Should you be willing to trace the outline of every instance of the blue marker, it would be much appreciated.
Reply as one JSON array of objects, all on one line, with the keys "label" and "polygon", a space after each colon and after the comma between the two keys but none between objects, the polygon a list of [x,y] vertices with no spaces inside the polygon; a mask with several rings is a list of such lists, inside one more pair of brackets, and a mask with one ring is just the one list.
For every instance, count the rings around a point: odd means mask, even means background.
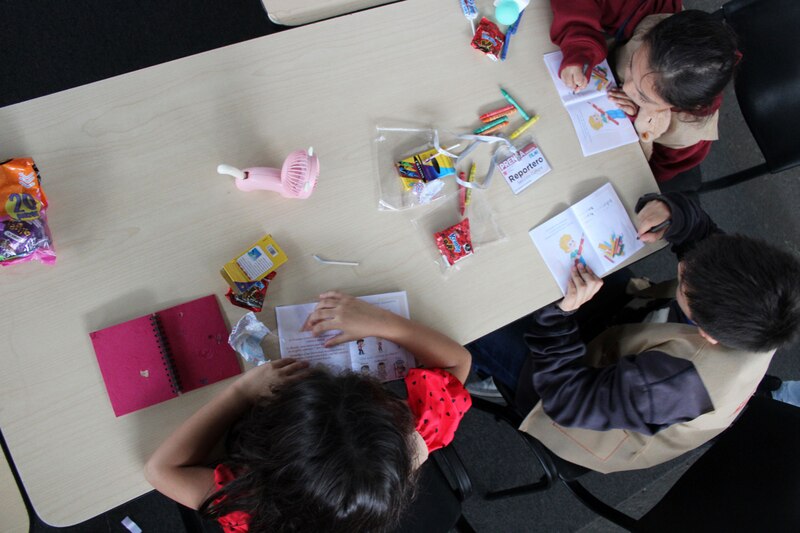
[{"label": "blue marker", "polygon": [[517,19],[508,29],[505,38],[500,58],[503,62],[506,58],[507,52],[511,38],[511,35],[515,34],[516,32],[524,10],[520,12],[520,13]]}]

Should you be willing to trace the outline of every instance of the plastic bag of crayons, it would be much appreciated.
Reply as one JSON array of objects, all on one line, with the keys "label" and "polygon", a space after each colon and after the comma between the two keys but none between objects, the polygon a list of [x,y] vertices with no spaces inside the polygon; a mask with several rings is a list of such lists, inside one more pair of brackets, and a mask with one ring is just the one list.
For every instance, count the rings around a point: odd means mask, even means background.
[{"label": "plastic bag of crayons", "polygon": [[460,206],[464,198],[455,193],[443,199],[434,206],[411,220],[419,237],[426,242],[426,249],[433,263],[437,265],[444,278],[467,265],[475,262],[474,255],[486,254],[486,246],[503,241],[507,238],[499,226],[485,194],[472,194],[462,216]]},{"label": "plastic bag of crayons", "polygon": [[462,144],[454,135],[440,132],[432,128],[420,127],[389,127],[377,126],[373,146],[375,171],[378,181],[378,210],[402,210],[432,204],[448,196],[456,191],[455,177],[455,153],[449,152]]}]

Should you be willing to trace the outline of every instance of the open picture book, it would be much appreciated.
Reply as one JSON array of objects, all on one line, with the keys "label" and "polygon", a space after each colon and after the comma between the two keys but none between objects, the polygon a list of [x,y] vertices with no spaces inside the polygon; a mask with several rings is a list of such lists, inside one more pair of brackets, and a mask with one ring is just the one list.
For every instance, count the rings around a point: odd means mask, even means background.
[{"label": "open picture book", "polygon": [[[333,331],[315,338],[311,332],[303,332],[301,329],[307,318],[316,306],[316,302],[305,304],[275,307],[280,343],[281,358],[290,357],[300,360],[308,361],[312,366],[323,365],[336,374],[349,370],[371,375],[384,382],[404,378],[408,370],[416,366],[413,356],[401,347],[385,339],[373,337],[367,337],[328,348],[324,346],[325,342],[336,335],[338,331]],[[409,319],[409,313],[406,291],[358,297],[362,300]]]},{"label": "open picture book", "polygon": [[563,57],[561,51],[544,54],[544,60],[559,95],[573,123],[584,157],[638,141],[638,136],[631,122],[625,113],[609,100],[607,93],[608,89],[617,85],[606,59],[586,74],[588,81],[587,87],[576,93],[564,84],[559,75],[559,70]]},{"label": "open picture book", "polygon": [[589,266],[598,277],[604,275],[629,258],[645,245],[637,237],[637,232],[626,210],[611,184],[607,183],[588,196],[566,210],[531,230],[529,234],[561,290],[562,294],[566,294],[571,267],[580,263]]}]

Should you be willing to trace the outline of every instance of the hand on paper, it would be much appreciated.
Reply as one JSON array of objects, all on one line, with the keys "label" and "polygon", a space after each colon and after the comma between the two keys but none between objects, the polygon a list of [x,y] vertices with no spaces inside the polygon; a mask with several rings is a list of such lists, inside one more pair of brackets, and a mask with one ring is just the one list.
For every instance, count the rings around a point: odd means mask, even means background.
[{"label": "hand on paper", "polygon": [[651,229],[670,220],[671,216],[671,212],[669,206],[665,203],[659,200],[651,200],[641,209],[637,215],[637,231],[639,239],[644,242],[649,243],[655,242],[662,239],[669,226],[665,226],[661,229],[655,232],[650,232]]},{"label": "hand on paper", "polygon": [[563,311],[568,312],[575,311],[582,305],[589,300],[599,291],[603,284],[603,280],[595,275],[589,267],[579,263],[572,267],[566,296],[557,304]]},{"label": "hand on paper", "polygon": [[621,88],[610,88],[608,91],[608,98],[623,111],[629,116],[637,115],[639,111],[639,107]]},{"label": "hand on paper", "polygon": [[335,291],[330,291],[320,295],[320,300],[313,312],[309,316],[301,330],[310,331],[316,336],[332,330],[340,330],[339,334],[328,340],[325,345],[329,347],[346,342],[373,336],[390,337],[385,331],[392,321],[400,317],[386,310],[379,308],[346,294]]},{"label": "hand on paper", "polygon": [[571,89],[575,92],[578,92],[583,89],[588,85],[588,81],[585,75],[583,67],[574,65],[563,67],[560,75],[561,79],[567,87]]},{"label": "hand on paper", "polygon": [[239,392],[244,395],[249,402],[254,403],[260,398],[271,396],[276,387],[296,381],[303,378],[309,365],[304,361],[299,361],[289,358],[285,358],[256,367],[248,371],[238,378],[234,385]]}]

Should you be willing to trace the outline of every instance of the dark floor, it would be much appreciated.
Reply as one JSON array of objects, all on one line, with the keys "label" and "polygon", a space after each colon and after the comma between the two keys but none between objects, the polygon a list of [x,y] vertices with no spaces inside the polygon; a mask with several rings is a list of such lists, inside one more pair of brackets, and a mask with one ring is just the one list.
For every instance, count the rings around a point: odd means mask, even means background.
[{"label": "dark floor", "polygon": [[[5,0],[0,3],[0,61],[6,74],[0,80],[0,107],[276,31],[257,0],[238,0],[193,2],[188,0],[122,2],[111,0],[74,0],[68,3],[39,0]],[[703,205],[725,230],[756,236],[800,254],[800,222],[795,214],[800,201],[800,168],[703,196]],[[561,486],[546,493],[488,503],[475,496],[464,505],[465,514],[479,532],[532,531],[617,531],[583,507]],[[478,494],[490,488],[505,487],[537,475],[521,443],[508,428],[497,428],[492,418],[472,410],[465,419],[454,443],[470,470]],[[606,475],[588,474],[585,483],[608,501],[633,514],[645,512],[702,451],[646,471]],[[760,154],[738,110],[733,93],[730,89],[721,113],[721,137],[702,166],[704,180],[760,163]],[[185,531],[178,506],[155,493],[150,493],[85,523],[62,530],[70,532],[125,532],[119,521],[129,515],[146,533]],[[676,264],[666,249],[636,264],[632,270],[655,280],[673,278]],[[800,379],[800,345],[779,351],[770,372],[787,379]],[[684,5],[713,12],[723,2],[711,0],[685,0]],[[38,523],[32,531],[55,531]]]}]

